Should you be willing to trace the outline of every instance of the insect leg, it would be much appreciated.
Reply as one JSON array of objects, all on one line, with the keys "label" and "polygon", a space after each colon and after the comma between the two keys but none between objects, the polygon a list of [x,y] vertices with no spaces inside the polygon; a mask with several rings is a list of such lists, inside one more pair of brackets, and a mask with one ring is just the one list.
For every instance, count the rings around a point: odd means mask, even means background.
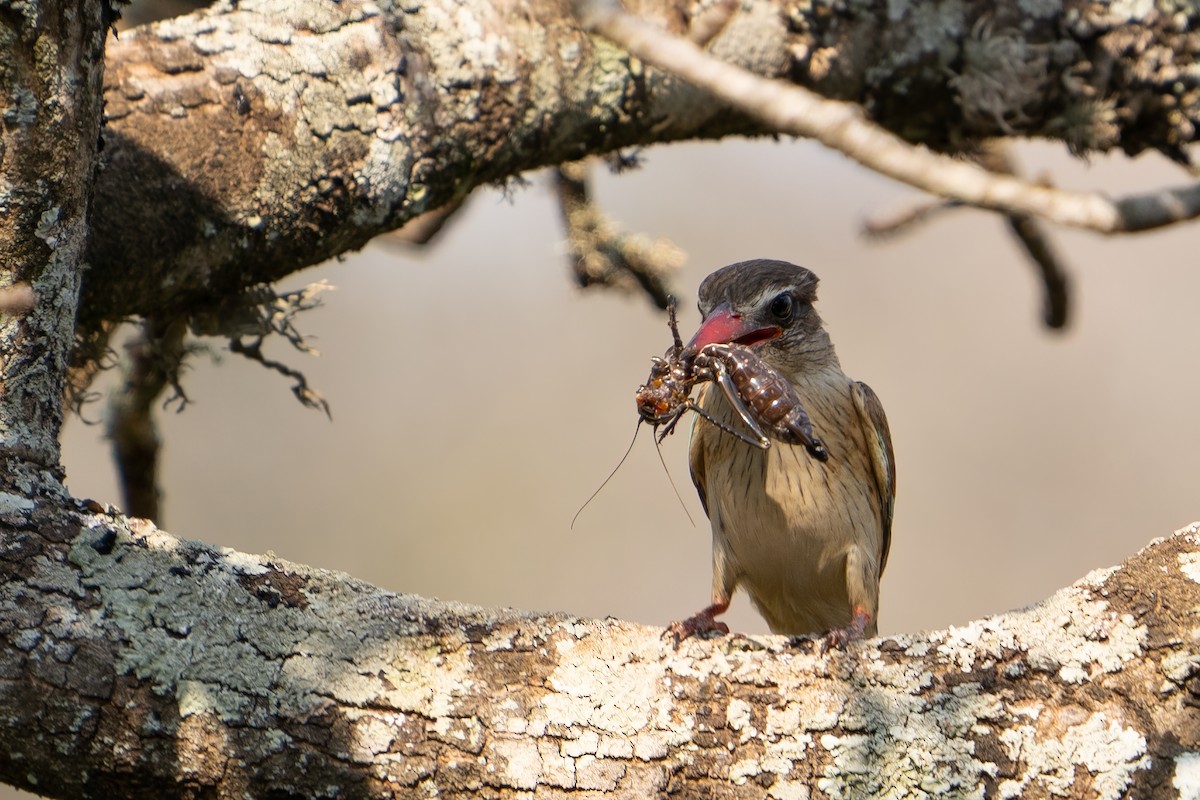
[{"label": "insect leg", "polygon": [[673,339],[673,346],[672,350],[673,354],[677,356],[683,349],[683,343],[678,328],[676,314],[676,299],[674,295],[668,295],[668,305],[669,327],[672,333]]},{"label": "insect leg", "polygon": [[689,398],[686,406],[722,431],[739,439],[753,446],[767,450],[770,446],[770,441],[766,437],[756,438],[750,436],[717,419],[710,414]]},{"label": "insect leg", "polygon": [[677,424],[689,407],[690,397],[684,403],[673,410],[665,423],[659,423],[663,425],[662,431],[657,435],[657,441],[660,443],[669,435],[673,432]]},{"label": "insect leg", "polygon": [[757,437],[757,441],[753,441],[743,436],[738,437],[765,450],[771,446],[769,439],[740,396],[734,383],[728,372],[720,361],[713,361],[713,367],[714,379],[723,391],[731,406]]}]

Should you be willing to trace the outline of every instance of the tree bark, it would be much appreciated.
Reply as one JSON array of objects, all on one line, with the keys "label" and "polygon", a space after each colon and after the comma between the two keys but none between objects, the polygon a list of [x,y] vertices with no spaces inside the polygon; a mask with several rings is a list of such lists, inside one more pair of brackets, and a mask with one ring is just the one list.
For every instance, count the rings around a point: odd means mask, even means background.
[{"label": "tree bark", "polygon": [[143,521],[126,519],[96,504],[47,495],[30,502],[28,489],[40,476],[11,463],[1,502],[5,547],[0,557],[0,778],[53,797],[562,797],[565,793],[641,798],[663,793],[687,797],[1156,797],[1200,782],[1200,647],[1196,638],[1200,532],[1197,525],[1154,543],[1118,568],[1097,571],[1035,606],[948,630],[875,639],[820,654],[811,640],[737,636],[685,641],[677,651],[660,629],[619,622],[479,609],[390,594],[343,575],[174,538]]},{"label": "tree bark", "polygon": [[[707,95],[581,31],[564,0],[505,3],[488,0],[432,0],[398,3],[261,0],[227,5],[126,33],[110,46],[104,169],[97,186],[96,214],[83,307],[85,329],[132,314],[170,315],[222,304],[247,286],[277,278],[336,255],[486,184],[505,182],[531,169],[621,148],[679,140],[765,132]],[[1196,137],[1200,98],[1192,72],[1200,41],[1188,13],[1079,3],[913,3],[795,4],[766,0],[744,4],[713,34],[708,23],[721,3],[641,0],[630,7],[677,33],[705,37],[709,51],[761,74],[782,77],[831,97],[860,104],[872,119],[906,138],[938,149],[971,151],[997,135],[1059,138],[1076,152],[1155,149],[1177,158]]]},{"label": "tree bark", "polygon": [[0,452],[14,454],[46,466],[57,465],[67,358],[71,345],[83,255],[87,237],[87,215],[100,123],[106,5],[98,0],[65,8],[53,3],[29,2],[0,14],[0,99],[3,116],[3,137],[0,141],[0,287],[6,293],[25,292],[29,299],[15,308],[0,308]]}]

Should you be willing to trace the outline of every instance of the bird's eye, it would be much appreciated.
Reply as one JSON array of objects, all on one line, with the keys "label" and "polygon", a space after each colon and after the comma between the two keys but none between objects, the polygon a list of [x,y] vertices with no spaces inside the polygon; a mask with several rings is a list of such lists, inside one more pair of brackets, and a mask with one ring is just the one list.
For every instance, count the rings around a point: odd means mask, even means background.
[{"label": "bird's eye", "polygon": [[789,321],[793,315],[795,308],[795,301],[791,294],[785,293],[781,293],[771,300],[768,310],[772,317],[779,321]]}]

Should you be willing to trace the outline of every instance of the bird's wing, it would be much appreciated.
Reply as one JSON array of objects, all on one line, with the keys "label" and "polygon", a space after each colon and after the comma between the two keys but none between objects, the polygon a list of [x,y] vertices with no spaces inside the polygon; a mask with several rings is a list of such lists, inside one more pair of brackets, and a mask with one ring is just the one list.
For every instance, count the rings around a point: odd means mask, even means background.
[{"label": "bird's wing", "polygon": [[881,576],[886,565],[890,547],[896,480],[894,454],[890,431],[882,405],[877,395],[866,383],[852,382],[852,393],[860,421],[863,426],[869,451],[881,508],[883,540],[879,571]]},{"label": "bird's wing", "polygon": [[[690,473],[706,515],[709,513],[706,494],[706,473],[705,454],[706,450],[705,441],[709,426],[702,425],[702,421],[697,415],[692,428],[689,445],[689,455]],[[703,393],[700,398],[701,403],[704,397]],[[703,391],[707,391],[707,386]]]}]

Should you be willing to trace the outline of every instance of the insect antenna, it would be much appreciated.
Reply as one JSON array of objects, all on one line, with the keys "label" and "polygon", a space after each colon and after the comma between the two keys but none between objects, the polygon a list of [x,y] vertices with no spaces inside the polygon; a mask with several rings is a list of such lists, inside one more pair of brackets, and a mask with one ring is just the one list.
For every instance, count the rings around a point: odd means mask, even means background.
[{"label": "insect antenna", "polygon": [[688,510],[679,492],[667,466],[661,450],[660,440],[656,437],[652,437],[655,442],[655,447],[664,470],[670,484],[675,495],[691,524],[694,528],[696,525],[694,519]]},{"label": "insect antenna", "polygon": [[601,484],[583,504],[576,513],[573,518],[570,525],[570,529],[573,530],[574,525],[581,513],[604,488],[621,467],[631,452],[635,443],[642,424],[643,420],[639,419],[637,423],[633,437],[627,449],[617,464]]},{"label": "insect antenna", "polygon": [[[570,529],[573,530],[574,525],[583,511],[595,498],[615,475],[627,459],[634,446],[644,420],[639,419],[635,428],[635,433],[627,449],[617,464],[601,484],[583,504],[575,514],[570,524]],[[690,523],[695,527],[695,522],[681,496],[666,464],[661,449],[660,443],[657,437],[651,436],[655,441],[656,451],[672,489]]]}]

